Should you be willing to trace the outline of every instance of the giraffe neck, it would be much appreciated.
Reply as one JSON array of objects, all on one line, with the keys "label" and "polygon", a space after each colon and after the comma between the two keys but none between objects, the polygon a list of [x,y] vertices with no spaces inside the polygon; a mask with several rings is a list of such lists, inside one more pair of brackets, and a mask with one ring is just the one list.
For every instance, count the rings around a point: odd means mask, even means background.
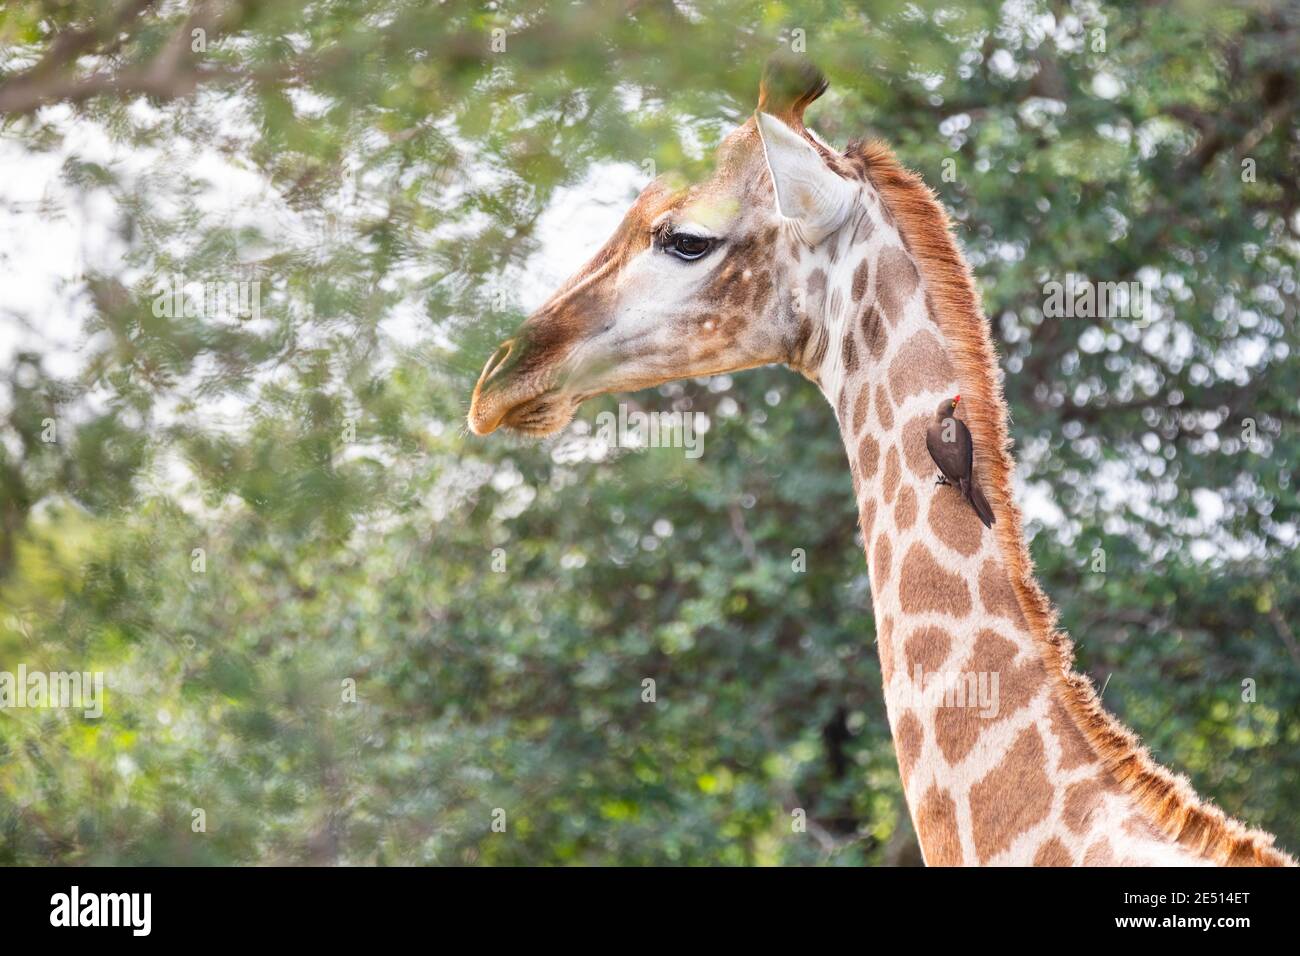
[{"label": "giraffe neck", "polygon": [[939,402],[960,392],[954,361],[915,262],[878,194],[864,183],[859,209],[817,257],[800,259],[792,280],[804,297],[806,327],[792,363],[819,384],[837,414],[851,468],[870,580],[886,707],[909,811],[927,864],[1181,864],[1203,862],[1157,831],[1110,774],[1060,700],[1008,576],[997,533],[985,528],[954,487],[938,486],[923,436]]}]

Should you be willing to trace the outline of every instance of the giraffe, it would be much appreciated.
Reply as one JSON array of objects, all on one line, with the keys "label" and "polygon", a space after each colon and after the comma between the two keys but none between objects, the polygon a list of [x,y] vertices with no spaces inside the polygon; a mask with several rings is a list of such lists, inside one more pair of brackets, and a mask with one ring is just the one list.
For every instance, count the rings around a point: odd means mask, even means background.
[{"label": "giraffe", "polygon": [[[765,69],[756,112],[721,143],[711,179],[679,189],[657,179],[640,194],[609,241],[490,357],[473,392],[468,423],[481,436],[501,426],[536,437],[563,429],[583,401],[597,394],[630,391],[680,379],[783,363],[818,385],[835,412],[849,461],[870,582],[886,709],[907,805],[927,865],[1295,865],[1267,833],[1246,828],[1194,794],[1187,782],[1154,762],[1137,738],[1103,708],[1089,679],[1073,670],[1073,648],[1033,575],[1012,490],[1007,416],[996,357],[970,274],[935,195],[881,143],[856,143],[837,153],[803,125],[804,110],[828,88],[822,73],[806,61],[774,59]],[[961,394],[960,413],[974,437],[975,467],[997,519],[986,528],[953,486],[939,485],[924,437],[938,402]]]}]

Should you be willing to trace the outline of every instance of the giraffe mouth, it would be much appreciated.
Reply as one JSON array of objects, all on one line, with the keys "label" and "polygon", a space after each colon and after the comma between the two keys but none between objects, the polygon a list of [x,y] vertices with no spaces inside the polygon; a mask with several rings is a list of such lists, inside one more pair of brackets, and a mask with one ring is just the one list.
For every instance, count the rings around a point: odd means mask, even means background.
[{"label": "giraffe mouth", "polygon": [[505,412],[499,424],[509,431],[530,437],[544,437],[554,434],[564,428],[572,419],[581,398],[576,396],[567,396],[557,390],[547,390],[536,396],[514,405]]},{"label": "giraffe mouth", "polygon": [[469,429],[476,435],[484,436],[501,429],[529,437],[545,437],[560,431],[571,421],[578,406],[588,396],[572,394],[560,387],[542,388],[543,390],[504,395],[489,389],[476,389],[472,398],[468,418]]}]

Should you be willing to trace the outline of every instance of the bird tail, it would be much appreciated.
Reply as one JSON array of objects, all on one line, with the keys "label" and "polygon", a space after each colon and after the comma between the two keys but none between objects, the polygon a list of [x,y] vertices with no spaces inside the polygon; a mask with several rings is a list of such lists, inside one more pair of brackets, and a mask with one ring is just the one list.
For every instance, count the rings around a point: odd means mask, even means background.
[{"label": "bird tail", "polygon": [[991,527],[996,520],[991,507],[978,484],[971,478],[966,483],[965,491],[967,498],[977,515],[986,527]]}]

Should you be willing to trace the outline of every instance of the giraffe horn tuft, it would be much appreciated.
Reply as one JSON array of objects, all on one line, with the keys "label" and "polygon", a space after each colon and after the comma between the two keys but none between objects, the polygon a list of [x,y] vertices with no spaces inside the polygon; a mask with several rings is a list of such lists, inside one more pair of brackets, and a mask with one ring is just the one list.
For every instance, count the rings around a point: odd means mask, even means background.
[{"label": "giraffe horn tuft", "polygon": [[827,90],[829,82],[819,68],[809,59],[783,51],[770,57],[766,63],[760,84],[758,110],[780,118],[795,128],[803,127],[803,114],[806,108]]}]

